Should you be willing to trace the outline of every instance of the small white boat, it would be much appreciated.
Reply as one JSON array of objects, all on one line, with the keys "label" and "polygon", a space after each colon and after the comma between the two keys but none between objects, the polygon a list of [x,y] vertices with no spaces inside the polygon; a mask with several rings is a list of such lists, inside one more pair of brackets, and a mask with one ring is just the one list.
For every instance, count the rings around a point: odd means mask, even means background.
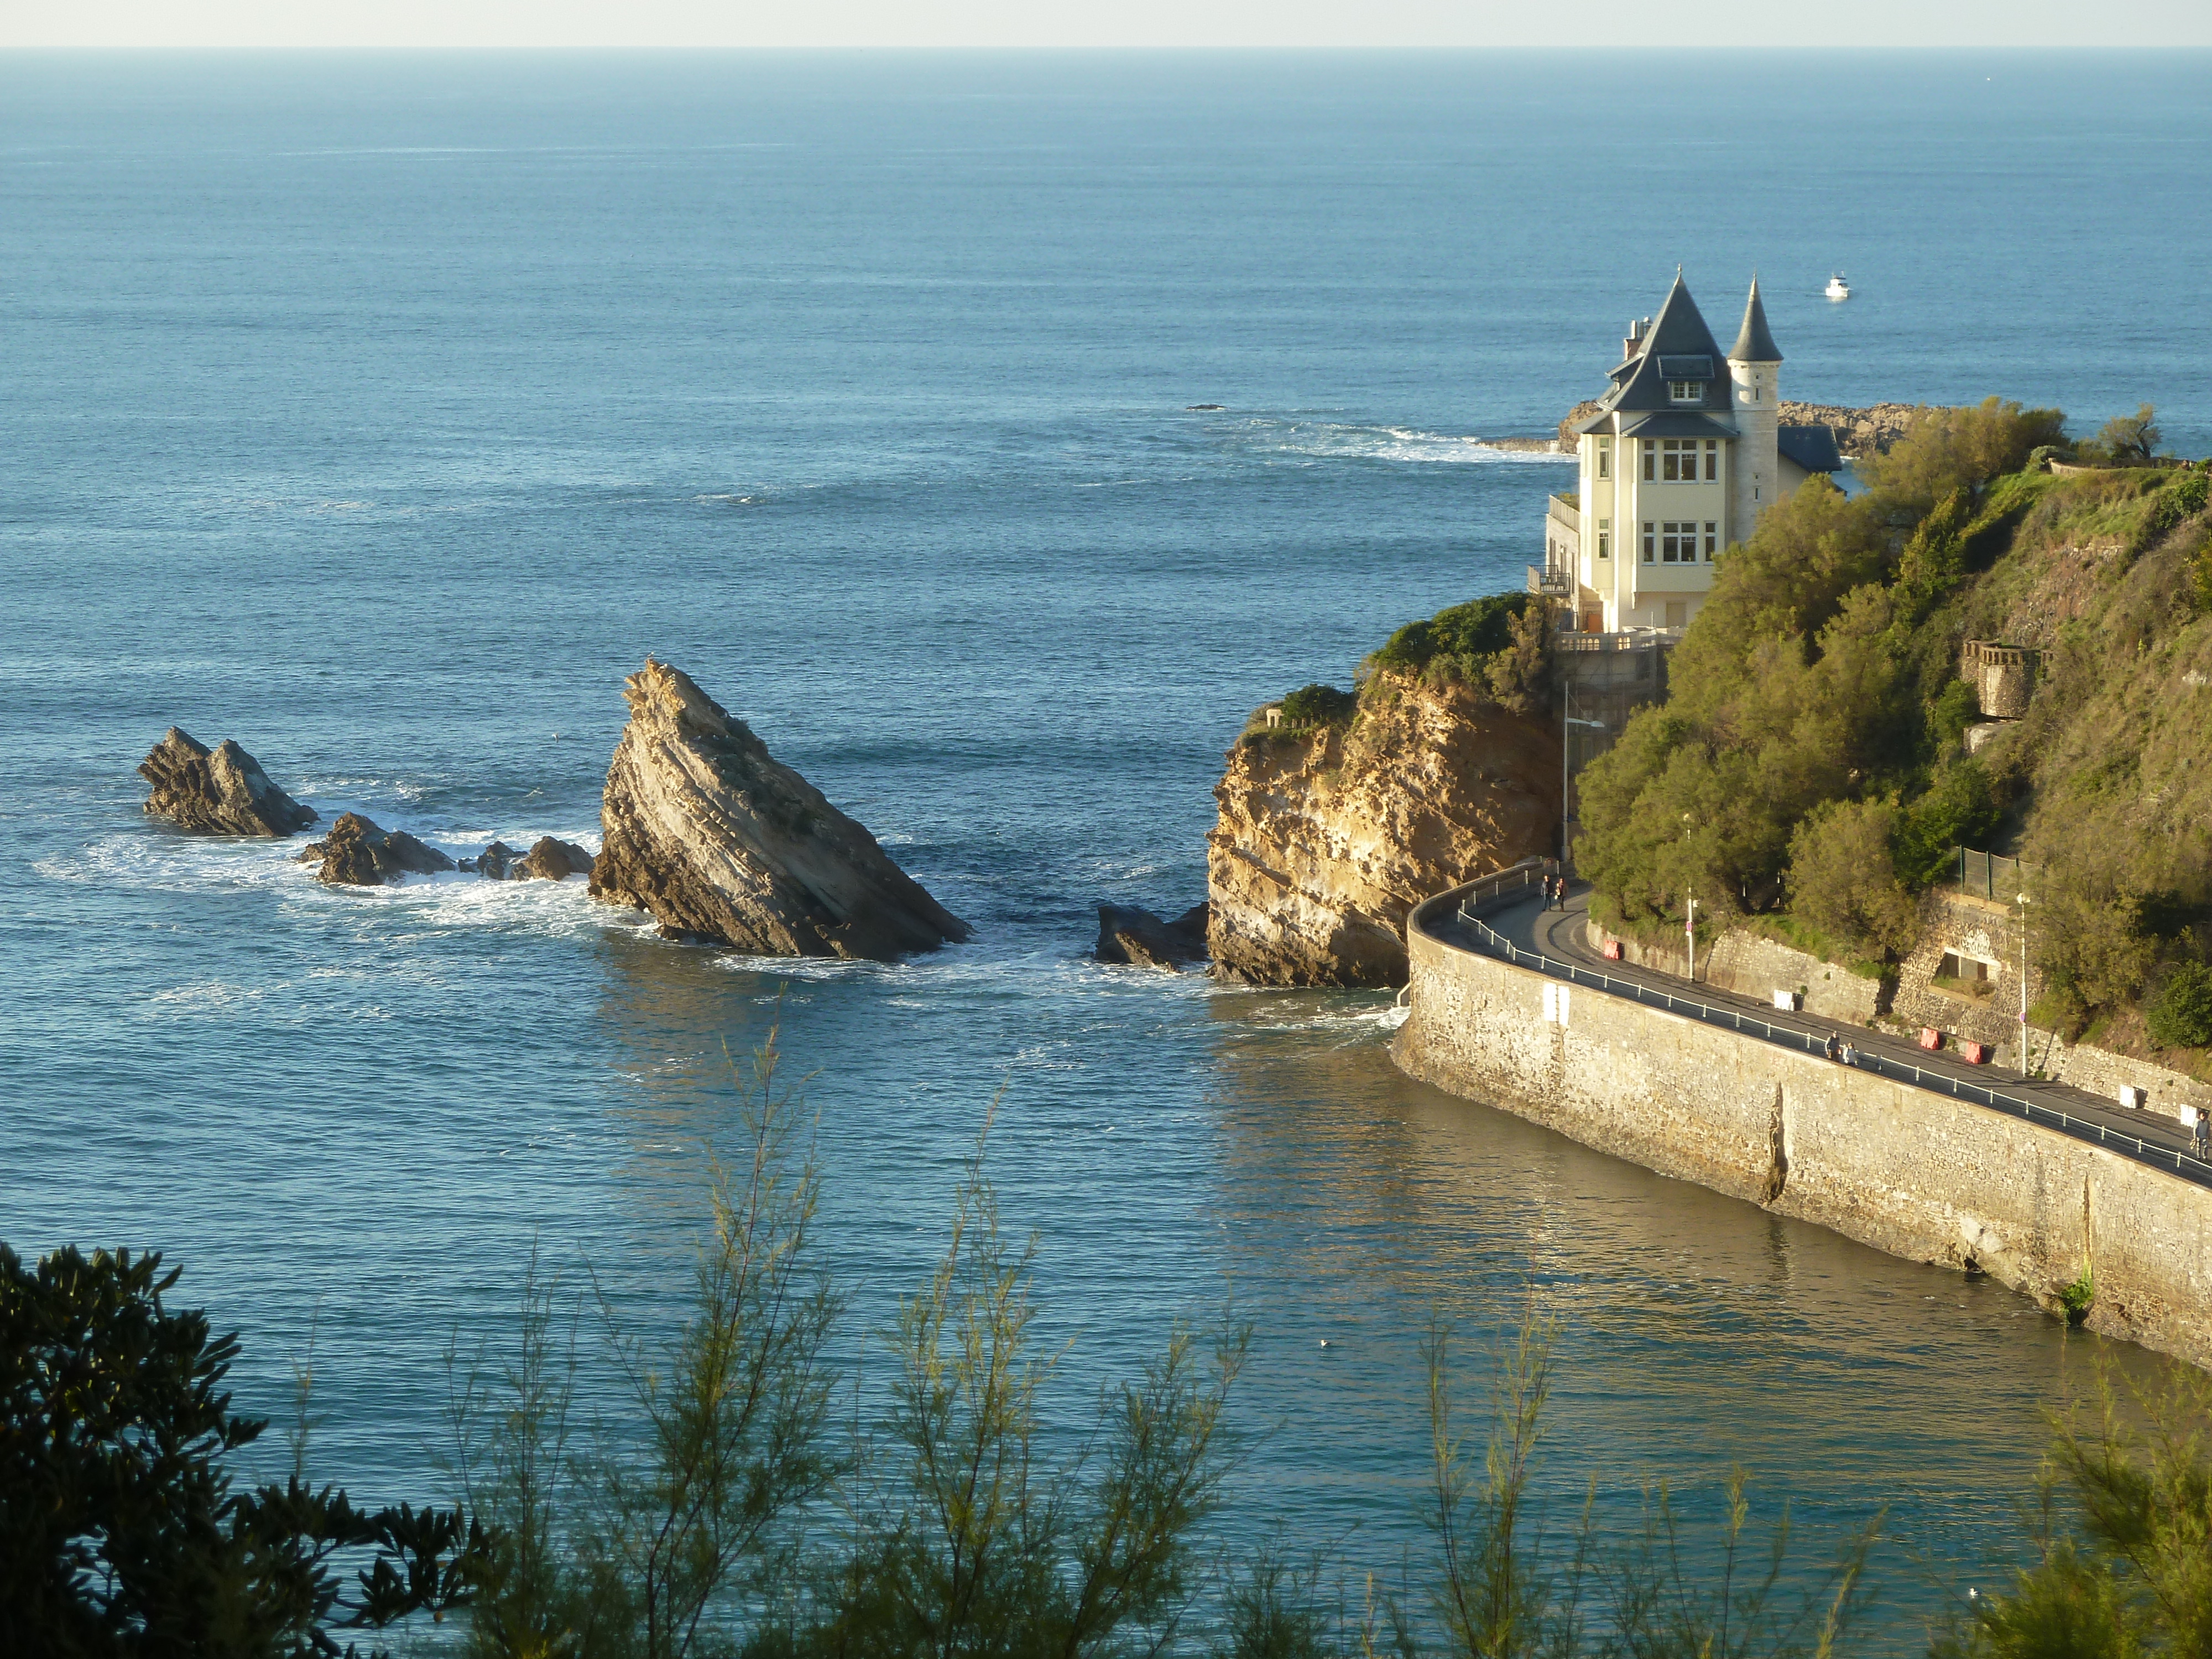
[{"label": "small white boat", "polygon": [[1824,291],[1826,297],[1832,301],[1848,300],[1850,295],[1850,289],[1844,276],[1840,273],[1832,274]]}]

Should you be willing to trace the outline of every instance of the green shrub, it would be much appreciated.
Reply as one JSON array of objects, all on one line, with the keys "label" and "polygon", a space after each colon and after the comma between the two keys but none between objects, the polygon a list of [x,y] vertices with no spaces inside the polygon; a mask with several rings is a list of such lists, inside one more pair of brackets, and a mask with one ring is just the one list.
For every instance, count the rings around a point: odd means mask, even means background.
[{"label": "green shrub", "polygon": [[2212,479],[2194,469],[2179,472],[2154,495],[2129,544],[2130,554],[2138,554],[2155,545],[2186,520],[2204,509]]},{"label": "green shrub", "polygon": [[1369,660],[1376,665],[1419,672],[1438,656],[1473,661],[1508,648],[1513,642],[1511,624],[1528,606],[1530,595],[1521,592],[1494,594],[1449,607],[1426,620],[1410,623],[1398,629]]},{"label": "green shrub", "polygon": [[1284,724],[1291,727],[1309,729],[1348,723],[1356,711],[1358,700],[1355,694],[1319,683],[1309,684],[1285,696],[1279,706]]},{"label": "green shrub", "polygon": [[2166,1048],[2202,1048],[2212,1046],[2212,965],[2192,962],[2178,967],[2170,975],[2147,1012],[2147,1024],[2153,1040]]},{"label": "green shrub", "polygon": [[1917,928],[1917,908],[1898,876],[1892,849],[1900,813],[1891,801],[1877,800],[1855,803],[1831,802],[1814,809],[1798,826],[1791,839],[1788,882],[1794,911],[1816,927],[1876,952],[1900,953],[1909,948]]}]

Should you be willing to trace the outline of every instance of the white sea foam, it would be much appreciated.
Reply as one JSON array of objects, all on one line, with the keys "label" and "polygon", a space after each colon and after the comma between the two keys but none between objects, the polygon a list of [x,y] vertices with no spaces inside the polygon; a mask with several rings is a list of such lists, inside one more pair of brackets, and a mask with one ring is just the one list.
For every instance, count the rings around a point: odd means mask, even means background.
[{"label": "white sea foam", "polygon": [[1243,422],[1244,432],[1254,446],[1304,458],[1370,459],[1425,464],[1483,465],[1503,464],[1574,465],[1576,456],[1554,453],[1503,448],[1479,435],[1434,433],[1406,427],[1338,422],[1260,419]]}]

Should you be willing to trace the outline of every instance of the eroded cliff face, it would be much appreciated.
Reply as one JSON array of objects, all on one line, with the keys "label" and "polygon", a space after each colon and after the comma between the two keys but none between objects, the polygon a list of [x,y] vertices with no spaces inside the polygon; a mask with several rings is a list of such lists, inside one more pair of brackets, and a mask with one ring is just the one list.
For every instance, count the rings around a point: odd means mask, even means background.
[{"label": "eroded cliff face", "polygon": [[1301,737],[1256,732],[1232,747],[1217,796],[1220,816],[1209,840],[1210,949],[1217,975],[1268,985],[1396,986],[1407,978],[1405,914],[1419,900],[1501,866],[1557,849],[1560,757],[1557,728],[1547,720],[1516,714],[1460,685],[1440,689],[1389,676],[1370,688],[1354,724]]},{"label": "eroded cliff face", "polygon": [[696,939],[763,955],[835,956],[884,960],[966,939],[970,931],[892,861],[865,828],[841,812],[796,772],[775,761],[744,722],[730,715],[682,672],[651,659],[623,687],[631,715],[615,750],[603,800],[604,846],[590,872],[593,896],[648,910],[671,937]]}]

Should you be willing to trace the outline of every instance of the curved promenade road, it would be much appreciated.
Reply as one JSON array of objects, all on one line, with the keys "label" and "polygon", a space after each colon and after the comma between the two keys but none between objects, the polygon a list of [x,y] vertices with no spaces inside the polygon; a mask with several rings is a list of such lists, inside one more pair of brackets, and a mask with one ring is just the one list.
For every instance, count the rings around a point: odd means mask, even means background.
[{"label": "curved promenade road", "polygon": [[[2018,1073],[1993,1065],[1971,1066],[1944,1051],[1928,1053],[1908,1038],[1804,1012],[1782,1013],[1767,1003],[1699,981],[1692,990],[1681,977],[1620,961],[1607,961],[1587,943],[1589,888],[1572,889],[1565,910],[1541,909],[1533,891],[1525,902],[1503,904],[1485,918],[1488,927],[1516,945],[1578,967],[1678,995],[1689,994],[1715,1008],[1740,1010],[1780,1028],[1803,1030],[1821,1044],[1831,1032],[1861,1051],[1937,1078],[1950,1078],[2108,1128],[2166,1152],[2187,1154],[2191,1150],[2187,1134],[2172,1117],[2148,1110],[2132,1110],[2064,1083],[2020,1079]],[[1436,920],[1428,930],[1441,940],[1478,953],[1490,954],[1474,931],[1454,912]],[[1960,1102],[1976,1109],[1990,1109],[1971,1100]]]}]

